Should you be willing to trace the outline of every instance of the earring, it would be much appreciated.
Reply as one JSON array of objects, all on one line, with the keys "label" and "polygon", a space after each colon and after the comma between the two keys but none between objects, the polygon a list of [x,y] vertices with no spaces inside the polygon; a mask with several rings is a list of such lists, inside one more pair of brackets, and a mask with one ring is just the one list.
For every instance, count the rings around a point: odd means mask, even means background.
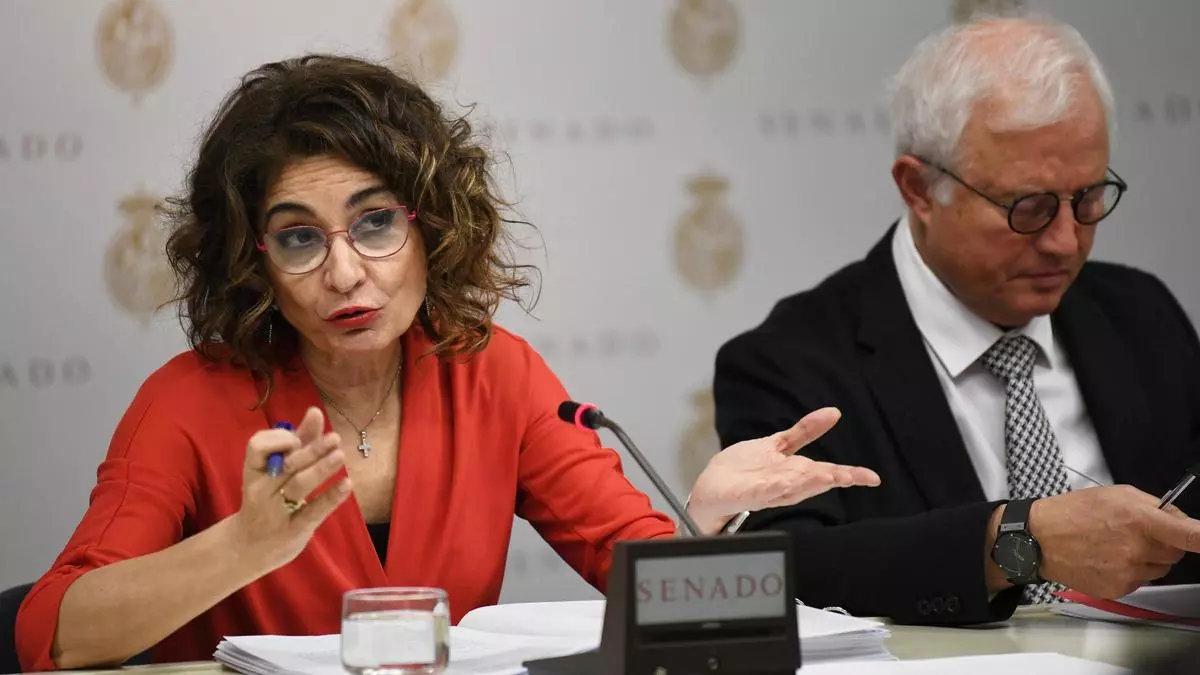
[{"label": "earring", "polygon": [[268,326],[267,337],[267,344],[273,344],[273,321],[275,314],[278,310],[278,306],[273,303],[269,309],[267,317]]},{"label": "earring", "polygon": [[431,301],[429,296],[427,295],[424,302],[425,306],[425,310],[428,318],[432,319],[432,306]]}]

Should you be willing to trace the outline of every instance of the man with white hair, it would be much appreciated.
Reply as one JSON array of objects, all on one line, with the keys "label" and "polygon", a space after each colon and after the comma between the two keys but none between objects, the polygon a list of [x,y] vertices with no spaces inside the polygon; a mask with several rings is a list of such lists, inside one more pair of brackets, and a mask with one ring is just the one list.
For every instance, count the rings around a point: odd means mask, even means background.
[{"label": "man with white hair", "polygon": [[742,529],[784,529],[797,539],[797,587],[803,601],[918,623],[970,623],[1007,618],[1019,602],[1053,602],[1064,586],[1105,598],[1119,597],[1152,580],[1200,581],[1200,522],[1182,513],[1200,513],[1200,489],[1194,489],[1174,506],[1159,510],[1159,500],[1200,457],[1200,347],[1195,330],[1165,285],[1149,274],[1118,265],[1086,262],[1099,223],[1114,210],[1128,185],[1108,164],[1114,98],[1103,70],[1078,31],[1059,22],[1028,18],[984,18],[949,28],[924,40],[895,77],[892,101],[897,147],[892,173],[908,213],[864,259],[841,270],[815,288],[780,301],[762,325],[726,343],[718,355],[714,388],[721,445],[758,437],[815,408],[835,404],[848,418],[804,453],[817,459],[874,467],[884,484],[870,491],[834,491],[792,507],[756,512]]}]

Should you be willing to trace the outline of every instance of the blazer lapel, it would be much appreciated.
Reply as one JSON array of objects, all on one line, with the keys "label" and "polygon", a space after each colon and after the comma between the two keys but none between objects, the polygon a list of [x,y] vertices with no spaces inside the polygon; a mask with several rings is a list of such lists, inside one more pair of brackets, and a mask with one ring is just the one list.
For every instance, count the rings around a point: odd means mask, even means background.
[{"label": "blazer lapel", "polygon": [[865,375],[898,451],[908,464],[917,485],[931,509],[985,500],[984,493],[901,287],[891,251],[895,224],[886,237],[872,249],[865,261],[867,273],[861,296],[861,321],[858,337]]},{"label": "blazer lapel", "polygon": [[1088,412],[1098,437],[1102,451],[1115,481],[1160,490],[1163,476],[1174,476],[1179,467],[1161,466],[1159,454],[1148,450],[1155,447],[1148,397],[1139,380],[1133,364],[1127,357],[1116,330],[1099,305],[1086,294],[1086,288],[1077,285],[1068,291],[1052,319],[1070,360]]}]

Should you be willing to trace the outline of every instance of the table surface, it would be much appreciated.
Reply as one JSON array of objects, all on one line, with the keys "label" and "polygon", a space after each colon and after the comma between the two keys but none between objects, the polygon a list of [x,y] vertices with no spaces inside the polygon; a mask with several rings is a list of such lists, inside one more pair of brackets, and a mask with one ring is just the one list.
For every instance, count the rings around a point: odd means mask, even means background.
[{"label": "table surface", "polygon": [[[1200,643],[1200,633],[1148,625],[1135,625],[1087,621],[1055,614],[1046,609],[1025,607],[1019,609],[1012,619],[1002,623],[966,628],[890,625],[892,635],[885,645],[897,658],[904,660],[974,655],[1027,652],[1054,652],[1126,667],[1133,667]],[[193,674],[226,672],[214,661],[127,667],[121,670],[71,671],[75,673],[184,673]]]},{"label": "table surface", "polygon": [[964,628],[946,628],[891,625],[892,637],[887,643],[889,650],[901,660],[989,654],[1032,652],[1054,652],[1131,668],[1173,654],[1200,643],[1200,633],[1158,626],[1111,623],[1085,620],[1055,614],[1045,608],[1021,607],[1010,621],[998,624]]}]

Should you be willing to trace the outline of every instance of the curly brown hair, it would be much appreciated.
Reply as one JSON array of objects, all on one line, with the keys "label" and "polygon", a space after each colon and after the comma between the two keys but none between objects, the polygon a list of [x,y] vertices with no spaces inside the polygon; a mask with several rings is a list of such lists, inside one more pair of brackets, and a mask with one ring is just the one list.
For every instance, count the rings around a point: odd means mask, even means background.
[{"label": "curly brown hair", "polygon": [[221,105],[202,138],[198,158],[189,175],[185,195],[168,200],[165,210],[172,230],[167,246],[167,257],[177,276],[180,319],[193,349],[211,360],[229,360],[267,379],[269,392],[271,368],[287,360],[297,335],[285,321],[276,321],[267,340],[274,296],[257,243],[262,231],[261,212],[267,189],[290,161],[318,155],[334,155],[373,173],[418,215],[416,222],[427,244],[427,304],[417,317],[435,343],[434,354],[468,356],[482,350],[491,338],[493,314],[502,298],[519,300],[518,291],[531,284],[525,273],[533,268],[512,262],[509,232],[501,212],[512,206],[498,196],[491,177],[489,155],[475,139],[465,115],[451,118],[416,84],[382,66],[351,57],[310,55],[263,65],[247,74]]}]

